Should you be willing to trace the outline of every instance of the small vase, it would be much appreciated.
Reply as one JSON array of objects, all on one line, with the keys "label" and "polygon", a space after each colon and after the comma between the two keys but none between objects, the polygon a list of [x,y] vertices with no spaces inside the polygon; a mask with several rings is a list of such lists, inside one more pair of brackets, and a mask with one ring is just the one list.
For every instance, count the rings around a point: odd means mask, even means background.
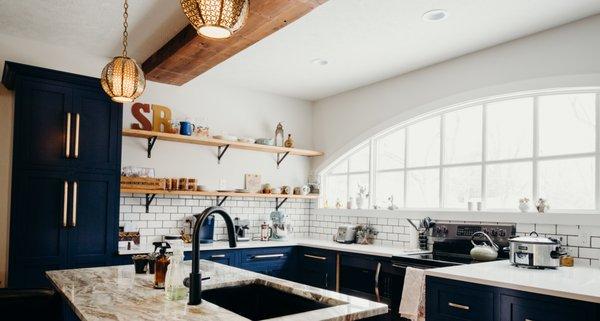
[{"label": "small vase", "polygon": [[365,199],[364,197],[359,197],[361,196],[357,197],[355,201],[356,201],[356,205],[357,209],[363,209],[363,207]]},{"label": "small vase", "polygon": [[522,213],[526,213],[529,212],[530,206],[531,205],[527,202],[521,202],[519,205],[519,209]]}]

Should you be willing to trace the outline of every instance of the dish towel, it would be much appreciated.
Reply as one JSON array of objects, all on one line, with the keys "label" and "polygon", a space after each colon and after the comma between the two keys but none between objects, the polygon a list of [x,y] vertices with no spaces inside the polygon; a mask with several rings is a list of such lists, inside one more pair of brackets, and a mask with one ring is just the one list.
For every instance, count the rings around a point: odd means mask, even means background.
[{"label": "dish towel", "polygon": [[425,270],[408,267],[407,266],[405,275],[402,295],[399,312],[402,317],[415,321],[425,321]]}]

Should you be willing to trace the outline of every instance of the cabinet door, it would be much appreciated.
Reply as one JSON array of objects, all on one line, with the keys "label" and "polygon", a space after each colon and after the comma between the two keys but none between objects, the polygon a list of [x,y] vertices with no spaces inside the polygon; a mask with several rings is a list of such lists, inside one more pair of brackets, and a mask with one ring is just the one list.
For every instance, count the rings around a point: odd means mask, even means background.
[{"label": "cabinet door", "polygon": [[510,295],[502,294],[500,297],[500,321],[553,321],[576,320],[597,320],[595,317],[595,308],[594,304],[583,302],[535,295],[521,292],[519,295]]},{"label": "cabinet door", "polygon": [[20,171],[13,176],[12,206],[11,217],[11,233],[9,267],[9,287],[51,287],[44,274],[45,271],[66,268],[67,264],[66,250],[67,246],[67,235],[66,218],[69,213],[69,206],[70,202],[67,182],[69,178],[66,174],[58,172],[40,171]]},{"label": "cabinet door", "polygon": [[[70,88],[42,81],[33,80],[23,77],[17,85],[15,103],[15,134],[13,147],[15,156],[14,167],[19,168],[46,168],[50,167],[61,168],[67,167],[71,159],[67,158],[67,151],[72,157],[72,129],[73,125],[72,102],[72,92]],[[71,115],[70,122],[67,115]]]},{"label": "cabinet door", "polygon": [[80,169],[93,169],[120,170],[121,126],[122,128],[122,105],[112,102],[104,93],[99,90],[93,90],[75,89],[73,92],[74,107],[73,124],[73,156],[76,160],[75,164]]},{"label": "cabinet door", "polygon": [[76,173],[72,183],[72,189],[71,196],[73,200],[72,212],[68,220],[69,230],[69,266],[74,268],[78,267],[99,266],[110,264],[112,256],[116,255],[118,232],[118,212],[119,208],[118,175],[105,175],[82,173]]},{"label": "cabinet door", "polygon": [[335,290],[336,286],[335,282],[336,278],[336,253],[318,249],[306,248],[301,248],[299,255],[300,268],[298,272],[298,278],[300,283],[326,289]]}]

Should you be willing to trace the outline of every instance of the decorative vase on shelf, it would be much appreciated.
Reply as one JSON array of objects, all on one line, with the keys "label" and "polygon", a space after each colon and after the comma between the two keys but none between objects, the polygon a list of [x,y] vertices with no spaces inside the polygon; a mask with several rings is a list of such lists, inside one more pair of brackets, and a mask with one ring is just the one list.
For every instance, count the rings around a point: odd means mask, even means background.
[{"label": "decorative vase on shelf", "polygon": [[289,148],[293,148],[294,146],[294,141],[291,137],[291,134],[288,134],[288,138],[285,140],[284,145],[285,147]]},{"label": "decorative vase on shelf", "polygon": [[519,209],[522,213],[526,213],[529,212],[530,206],[529,199],[525,197],[526,198],[523,198],[519,199]]},{"label": "decorative vase on shelf", "polygon": [[538,213],[542,214],[546,212],[550,207],[548,200],[541,198],[540,197],[536,203],[536,208],[538,212]]}]

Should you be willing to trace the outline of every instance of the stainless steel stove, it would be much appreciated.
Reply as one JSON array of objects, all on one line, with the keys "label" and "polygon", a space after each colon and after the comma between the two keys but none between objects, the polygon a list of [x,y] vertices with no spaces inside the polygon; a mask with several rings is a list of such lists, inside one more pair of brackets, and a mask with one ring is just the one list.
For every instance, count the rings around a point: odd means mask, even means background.
[{"label": "stainless steel stove", "polygon": [[[508,240],[516,235],[516,225],[512,224],[494,225],[487,225],[467,223],[442,223],[435,226],[431,232],[431,240],[433,241],[432,252],[428,254],[423,254],[409,255],[394,257],[393,260],[400,262],[418,263],[432,267],[447,266],[464,264],[479,263],[471,258],[470,251],[473,247],[471,243],[471,238],[475,232],[483,232],[489,235],[498,246],[500,248],[497,260],[501,260],[508,259]],[[476,242],[482,242],[485,238],[475,238]]]}]

